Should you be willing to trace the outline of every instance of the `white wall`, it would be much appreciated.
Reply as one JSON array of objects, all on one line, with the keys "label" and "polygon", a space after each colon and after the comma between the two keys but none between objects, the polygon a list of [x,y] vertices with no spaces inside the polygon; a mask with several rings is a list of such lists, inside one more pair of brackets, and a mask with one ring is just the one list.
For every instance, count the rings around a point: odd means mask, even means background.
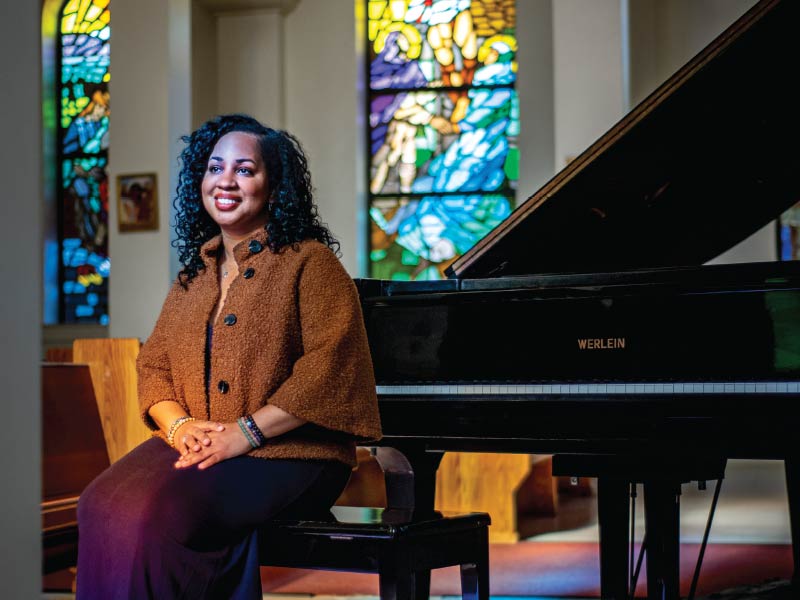
[{"label": "white wall", "polygon": [[121,173],[155,172],[158,178],[159,230],[152,232],[119,233],[117,225],[117,184],[112,183],[112,195],[110,203],[109,253],[112,263],[110,282],[110,336],[147,338],[152,329],[172,278],[169,268],[170,245],[169,212],[171,193],[169,184],[168,93],[169,88],[168,6],[163,0],[122,0],[114,3],[112,17],[111,77],[110,88],[111,101],[109,167],[111,182]]},{"label": "white wall", "polygon": [[218,52],[218,37],[217,16],[201,4],[196,2],[186,2],[186,10],[191,13],[191,36],[189,44],[191,55],[191,130],[196,129],[205,121],[219,113],[218,104],[218,82],[217,78],[218,64],[217,58]]},{"label": "white wall", "polygon": [[[217,112],[222,113],[244,112],[267,124],[279,127],[283,120],[283,109],[284,95],[282,87],[282,73],[283,59],[281,50],[283,19],[277,9],[265,9],[236,12],[232,14],[221,14],[217,20]],[[193,46],[201,44],[201,40],[193,39]]]},{"label": "white wall", "polygon": [[555,171],[554,152],[554,98],[553,27],[553,14],[551,0],[524,0],[517,3],[517,30],[519,67],[517,89],[519,95],[521,130],[518,142],[520,153],[520,175],[517,192],[517,203],[520,204],[530,197],[553,176]]},{"label": "white wall", "polygon": [[359,209],[364,206],[365,176],[362,162],[356,159],[360,133],[356,129],[360,98],[357,88],[358,63],[345,57],[356,57],[356,38],[354,0],[301,0],[295,10],[286,17],[285,42],[286,128],[300,139],[308,155],[316,199],[322,218],[341,242],[342,262],[350,274],[359,274],[358,247],[363,245],[367,227]]},{"label": "white wall", "polygon": [[8,169],[9,175],[4,183],[4,197],[0,207],[0,280],[5,283],[0,302],[3,335],[0,344],[0,380],[3,384],[3,432],[0,436],[0,478],[5,483],[0,506],[0,573],[4,596],[10,598],[37,598],[40,593],[40,442],[40,391],[39,374],[41,317],[42,199],[41,89],[41,55],[40,50],[41,2],[5,2],[0,10],[0,55],[4,56],[3,81],[7,83],[0,98],[0,127],[5,141],[0,147],[0,163]]},{"label": "white wall", "polygon": [[621,25],[619,0],[559,0],[553,3],[553,53],[554,61],[555,135],[554,156],[556,167],[561,169],[569,159],[577,156],[619,120],[624,115],[623,85],[621,55]]}]

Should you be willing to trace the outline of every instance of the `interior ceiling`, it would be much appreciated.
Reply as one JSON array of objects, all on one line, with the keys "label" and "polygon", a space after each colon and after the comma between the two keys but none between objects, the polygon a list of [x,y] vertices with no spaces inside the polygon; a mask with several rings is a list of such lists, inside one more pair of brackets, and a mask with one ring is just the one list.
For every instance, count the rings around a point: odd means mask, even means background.
[{"label": "interior ceiling", "polygon": [[215,13],[236,12],[244,10],[263,9],[278,9],[284,15],[290,13],[296,6],[300,0],[196,0],[200,5]]}]

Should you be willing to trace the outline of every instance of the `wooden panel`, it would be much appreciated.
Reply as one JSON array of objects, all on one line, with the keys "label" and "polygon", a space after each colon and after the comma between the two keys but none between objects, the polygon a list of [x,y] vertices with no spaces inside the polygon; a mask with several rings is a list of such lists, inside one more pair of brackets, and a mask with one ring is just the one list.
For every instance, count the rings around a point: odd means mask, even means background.
[{"label": "wooden panel", "polygon": [[472,453],[446,453],[437,474],[435,506],[437,510],[465,512],[470,511],[485,511],[491,515],[492,523],[490,529],[490,542],[516,542],[519,538],[517,527],[516,490],[530,471],[530,456]]},{"label": "wooden panel", "polygon": [[357,447],[357,466],[353,471],[347,485],[335,504],[341,506],[378,507],[385,507],[387,503],[386,494],[386,489],[383,471],[377,461],[366,447]]},{"label": "wooden panel", "polygon": [[151,433],[141,420],[137,396],[136,369],[135,365],[140,345],[139,340],[134,338],[109,338],[105,339],[77,339],[73,345],[74,361],[89,364],[109,456],[112,464],[136,446],[149,438]]},{"label": "wooden panel", "polygon": [[45,350],[45,362],[73,362],[73,352],[71,347],[52,347]]},{"label": "wooden panel", "polygon": [[86,364],[55,364],[43,363],[42,368],[42,407],[43,429],[42,490],[43,500],[48,501],[77,496],[91,481],[109,465],[89,369]]},{"label": "wooden panel", "polygon": [[559,480],[552,473],[552,455],[533,455],[531,462],[531,471],[519,487],[516,497],[518,513],[554,517],[558,509]]}]

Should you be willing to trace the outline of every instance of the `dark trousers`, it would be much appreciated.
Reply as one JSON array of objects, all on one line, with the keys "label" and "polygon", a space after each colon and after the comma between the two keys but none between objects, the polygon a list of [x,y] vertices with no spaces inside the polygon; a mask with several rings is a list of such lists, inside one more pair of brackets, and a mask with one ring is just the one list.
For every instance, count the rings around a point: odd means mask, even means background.
[{"label": "dark trousers", "polygon": [[267,460],[244,456],[228,460],[201,471],[194,467],[178,470],[173,467],[178,453],[160,439],[154,438],[137,447],[94,480],[81,495],[78,507],[79,547],[77,578],[77,599],[228,599],[261,599],[256,528],[265,521],[281,514],[317,516],[331,506],[345,486],[350,474],[350,467],[334,461]]}]

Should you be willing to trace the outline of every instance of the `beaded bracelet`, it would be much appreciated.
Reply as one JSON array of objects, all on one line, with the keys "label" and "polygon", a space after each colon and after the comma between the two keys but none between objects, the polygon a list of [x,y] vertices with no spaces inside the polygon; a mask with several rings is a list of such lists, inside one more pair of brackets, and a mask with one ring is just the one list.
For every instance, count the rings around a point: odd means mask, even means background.
[{"label": "beaded bracelet", "polygon": [[266,438],[263,433],[257,425],[253,419],[252,415],[248,414],[243,417],[245,424],[259,446],[263,446],[266,442]]},{"label": "beaded bracelet", "polygon": [[253,437],[245,423],[244,417],[240,417],[237,422],[243,434],[246,438],[253,449],[258,448],[259,445]]},{"label": "beaded bracelet", "polygon": [[170,446],[175,447],[174,440],[174,436],[178,428],[182,425],[188,422],[197,420],[193,417],[187,416],[183,416],[176,419],[170,426],[167,433],[167,440]]}]

